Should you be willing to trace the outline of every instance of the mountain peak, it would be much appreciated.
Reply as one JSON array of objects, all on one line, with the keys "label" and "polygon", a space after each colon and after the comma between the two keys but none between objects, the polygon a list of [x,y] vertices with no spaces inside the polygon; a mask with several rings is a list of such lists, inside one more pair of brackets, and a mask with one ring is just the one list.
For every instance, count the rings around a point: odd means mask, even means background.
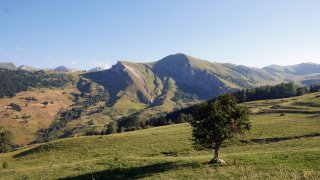
[{"label": "mountain peak", "polygon": [[175,54],[167,56],[157,62],[165,65],[176,66],[184,66],[189,65],[191,64],[190,57],[190,56],[180,53],[176,53],[178,54]]}]

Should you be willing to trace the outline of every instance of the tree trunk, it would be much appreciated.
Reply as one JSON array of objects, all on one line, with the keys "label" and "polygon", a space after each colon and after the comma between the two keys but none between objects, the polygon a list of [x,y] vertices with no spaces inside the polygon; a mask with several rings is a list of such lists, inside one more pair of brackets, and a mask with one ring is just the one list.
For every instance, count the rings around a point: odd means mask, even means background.
[{"label": "tree trunk", "polygon": [[209,162],[212,163],[219,163],[220,162],[219,155],[219,150],[220,146],[219,145],[215,145],[214,150],[214,158]]},{"label": "tree trunk", "polygon": [[218,162],[219,160],[219,150],[220,146],[216,145],[218,146],[215,146],[214,151],[214,157],[213,161]]}]

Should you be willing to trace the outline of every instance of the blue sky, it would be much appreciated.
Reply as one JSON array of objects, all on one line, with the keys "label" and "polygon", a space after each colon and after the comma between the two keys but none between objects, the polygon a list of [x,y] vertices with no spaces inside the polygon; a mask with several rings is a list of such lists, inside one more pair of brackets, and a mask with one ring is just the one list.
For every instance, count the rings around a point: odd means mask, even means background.
[{"label": "blue sky", "polygon": [[180,52],[204,59],[219,62],[225,62],[250,66],[261,67],[272,64],[294,64],[302,62],[311,62],[320,63],[320,1],[316,0],[218,0],[95,0],[0,0],[0,62],[13,62],[18,65],[25,64],[38,67],[52,67],[63,65],[87,69],[97,66],[114,64],[118,60],[124,60],[142,62],[158,60],[168,55]]}]

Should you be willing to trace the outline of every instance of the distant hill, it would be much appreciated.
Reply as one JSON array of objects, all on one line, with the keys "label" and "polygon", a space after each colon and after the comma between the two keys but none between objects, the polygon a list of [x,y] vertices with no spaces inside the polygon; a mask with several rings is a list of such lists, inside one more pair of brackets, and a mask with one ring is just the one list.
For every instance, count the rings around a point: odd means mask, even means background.
[{"label": "distant hill", "polygon": [[75,68],[69,68],[65,66],[59,66],[55,68],[51,71],[62,72],[78,72],[83,71],[83,70]]},{"label": "distant hill", "polygon": [[93,72],[102,71],[106,69],[102,67],[97,67],[93,68],[87,71],[89,72]]},{"label": "distant hill", "polygon": [[18,69],[20,70],[31,71],[35,71],[40,70],[40,69],[33,67],[25,65],[21,65],[23,66],[19,66]]},{"label": "distant hill", "polygon": [[285,74],[298,75],[308,75],[316,73],[320,73],[320,64],[312,63],[301,63],[301,64],[286,66],[273,65],[265,67],[263,69],[268,72],[274,74],[282,74],[287,75]]},{"label": "distant hill", "polygon": [[15,65],[15,64],[9,62],[7,63],[0,63],[0,69],[1,69],[16,70],[17,68]]}]

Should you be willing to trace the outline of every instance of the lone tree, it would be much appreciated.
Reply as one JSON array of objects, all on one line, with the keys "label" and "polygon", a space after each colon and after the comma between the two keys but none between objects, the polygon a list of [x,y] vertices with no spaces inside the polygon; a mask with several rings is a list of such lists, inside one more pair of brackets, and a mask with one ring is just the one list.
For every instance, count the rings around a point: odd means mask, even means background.
[{"label": "lone tree", "polygon": [[217,97],[214,101],[201,104],[197,108],[197,112],[194,119],[190,122],[192,126],[192,133],[195,149],[214,149],[214,158],[209,162],[214,163],[223,163],[224,161],[219,159],[219,150],[221,145],[224,141],[233,139],[236,135],[241,134],[248,130],[250,130],[251,124],[249,120],[249,109],[245,107],[237,105],[237,99],[233,95],[228,94]]},{"label": "lone tree", "polygon": [[13,140],[13,136],[12,132],[5,130],[1,130],[0,128],[0,153],[4,153],[9,151],[14,145]]}]

